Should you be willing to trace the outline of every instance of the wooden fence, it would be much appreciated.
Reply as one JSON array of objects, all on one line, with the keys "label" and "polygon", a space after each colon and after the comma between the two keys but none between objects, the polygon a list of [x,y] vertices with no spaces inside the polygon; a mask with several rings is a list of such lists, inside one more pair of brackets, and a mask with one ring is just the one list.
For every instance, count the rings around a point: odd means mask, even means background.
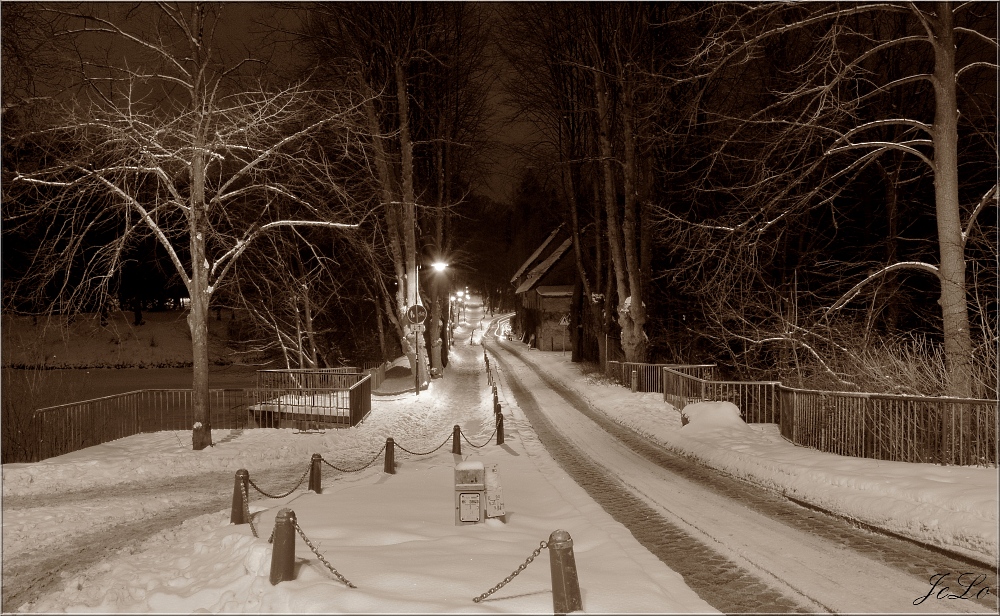
[{"label": "wooden fence", "polygon": [[663,398],[678,408],[697,401],[730,401],[737,405],[747,423],[778,423],[784,437],[797,444],[836,454],[896,461],[985,466],[997,464],[997,400],[985,400],[809,390],[786,387],[778,382],[749,382],[713,381],[686,374],[674,368],[663,368]]}]

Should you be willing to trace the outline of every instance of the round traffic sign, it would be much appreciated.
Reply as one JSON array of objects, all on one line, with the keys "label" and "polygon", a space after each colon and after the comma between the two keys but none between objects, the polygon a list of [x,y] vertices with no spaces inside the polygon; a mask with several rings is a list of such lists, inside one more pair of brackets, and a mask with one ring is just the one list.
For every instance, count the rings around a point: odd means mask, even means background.
[{"label": "round traffic sign", "polygon": [[414,324],[421,323],[426,319],[427,311],[423,305],[412,305],[407,310],[406,315],[409,322]]}]

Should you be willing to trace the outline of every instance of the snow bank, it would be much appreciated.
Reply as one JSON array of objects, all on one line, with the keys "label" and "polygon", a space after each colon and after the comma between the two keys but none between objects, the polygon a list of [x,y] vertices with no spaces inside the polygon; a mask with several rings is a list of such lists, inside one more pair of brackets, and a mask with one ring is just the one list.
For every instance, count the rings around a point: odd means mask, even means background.
[{"label": "snow bank", "polygon": [[733,430],[744,431],[749,429],[742,418],[740,409],[730,402],[702,402],[686,405],[680,412],[684,434],[707,433],[719,430]]}]

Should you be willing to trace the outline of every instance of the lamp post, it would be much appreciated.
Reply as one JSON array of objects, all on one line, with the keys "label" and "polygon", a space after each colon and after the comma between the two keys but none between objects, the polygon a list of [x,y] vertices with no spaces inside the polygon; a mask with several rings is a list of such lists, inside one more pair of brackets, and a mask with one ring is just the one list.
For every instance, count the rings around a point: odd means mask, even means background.
[{"label": "lamp post", "polygon": [[445,365],[444,348],[443,343],[447,336],[442,336],[441,328],[442,322],[442,307],[441,288],[444,274],[449,265],[445,261],[439,260],[431,264],[435,273],[431,288],[432,302],[429,327],[430,341],[429,347],[432,378],[438,378],[443,376],[443,369]]},{"label": "lamp post", "polygon": [[[421,381],[420,375],[422,366],[420,349],[422,344],[421,327],[421,323],[414,323],[414,338],[416,365],[415,368],[415,390],[416,396],[419,396]],[[419,266],[415,261],[414,306],[418,305],[419,301]]]}]

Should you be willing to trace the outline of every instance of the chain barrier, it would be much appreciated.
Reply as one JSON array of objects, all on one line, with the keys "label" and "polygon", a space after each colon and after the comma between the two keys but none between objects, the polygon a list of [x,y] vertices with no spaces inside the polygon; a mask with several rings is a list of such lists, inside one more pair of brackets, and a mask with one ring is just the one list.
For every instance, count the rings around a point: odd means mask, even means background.
[{"label": "chain barrier", "polygon": [[248,496],[246,487],[241,480],[240,485],[242,494],[244,514],[245,518],[249,524],[253,535],[255,538],[259,538],[259,536],[252,519],[249,509]]},{"label": "chain barrier", "polygon": [[449,435],[439,446],[429,452],[421,453],[414,452],[407,449],[395,442],[395,446],[408,454],[420,456],[427,455],[434,453],[442,448],[446,444],[450,441],[453,435]]},{"label": "chain barrier", "polygon": [[312,543],[301,528],[296,520],[294,524],[295,529],[306,544],[317,557],[335,577],[341,581],[350,588],[358,588],[348,580],[333,567]]},{"label": "chain barrier", "polygon": [[462,437],[468,444],[474,448],[478,449],[490,444],[497,433],[496,427],[493,432],[487,440],[481,445],[477,445],[470,441],[466,436],[464,432],[461,432]]},{"label": "chain barrier", "polygon": [[266,492],[256,485],[252,479],[253,478],[248,478],[249,484],[262,495],[268,498],[275,499],[283,498],[291,494],[302,484],[306,477],[310,472],[312,464],[309,466],[300,478],[296,485],[287,492],[280,495],[272,495]]},{"label": "chain barrier", "polygon": [[541,552],[548,547],[547,541],[541,541],[539,545],[526,560],[515,570],[503,580],[495,586],[477,597],[473,598],[473,602],[478,603],[482,601],[500,589],[511,581],[521,572],[526,569]]},{"label": "chain barrier", "polygon": [[367,464],[357,469],[343,469],[332,464],[326,460],[322,459],[323,463],[332,468],[341,472],[348,473],[358,472],[369,468],[382,454],[385,450],[387,446],[383,445],[381,449],[372,458]]}]

